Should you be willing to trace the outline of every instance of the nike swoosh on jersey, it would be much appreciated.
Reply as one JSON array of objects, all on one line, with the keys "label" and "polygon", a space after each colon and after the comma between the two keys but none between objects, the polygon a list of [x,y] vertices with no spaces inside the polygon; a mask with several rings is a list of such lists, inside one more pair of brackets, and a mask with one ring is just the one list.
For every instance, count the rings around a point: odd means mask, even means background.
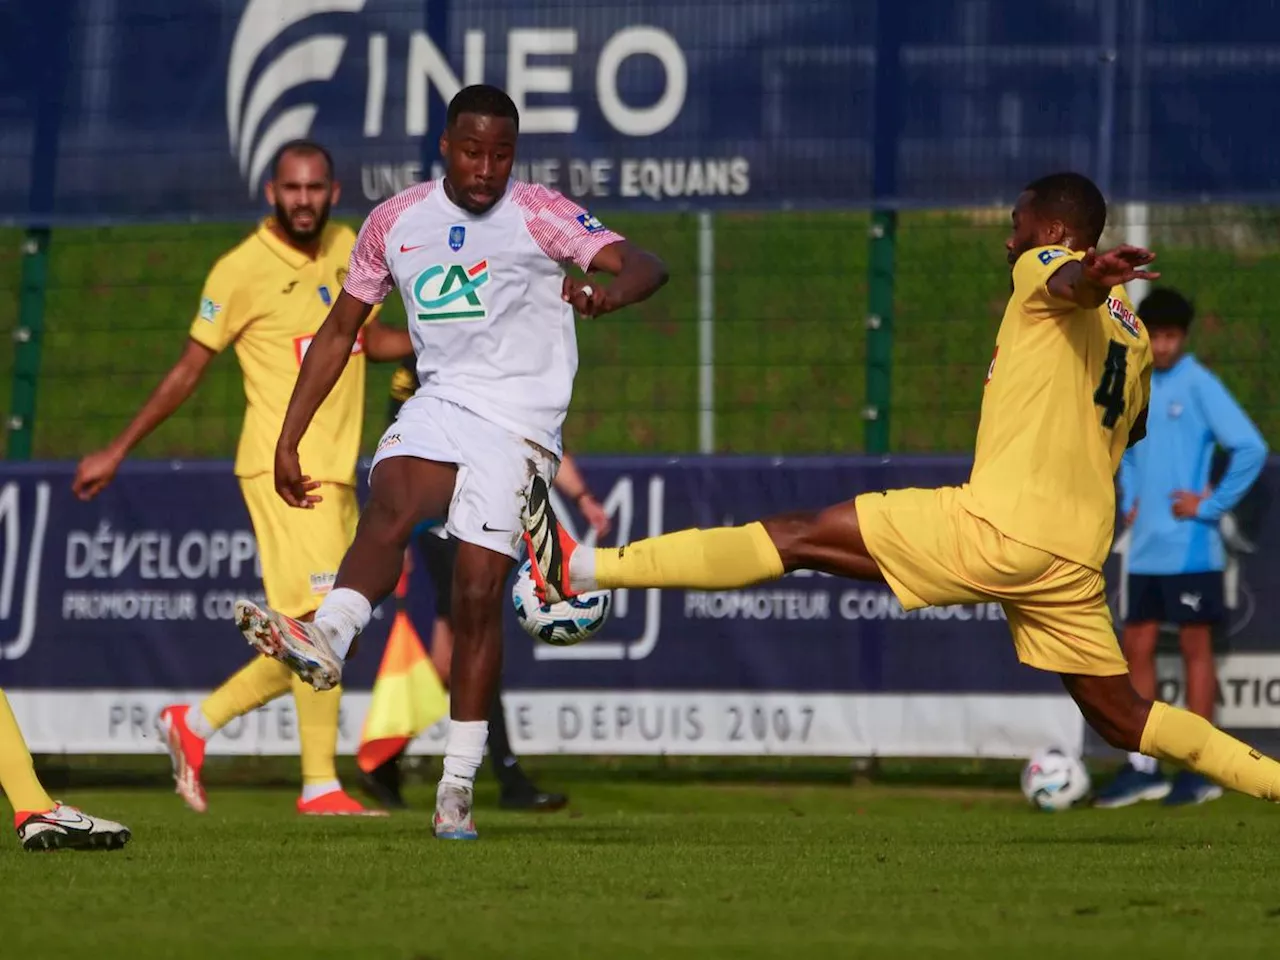
[{"label": "nike swoosh on jersey", "polygon": [[487,522],[482,522],[482,531],[487,532],[508,534],[514,532],[514,530],[493,528],[488,525]]},{"label": "nike swoosh on jersey", "polygon": [[403,253],[411,252],[411,251],[422,248],[425,244],[420,245],[408,246],[402,244],[400,247],[400,252]]}]

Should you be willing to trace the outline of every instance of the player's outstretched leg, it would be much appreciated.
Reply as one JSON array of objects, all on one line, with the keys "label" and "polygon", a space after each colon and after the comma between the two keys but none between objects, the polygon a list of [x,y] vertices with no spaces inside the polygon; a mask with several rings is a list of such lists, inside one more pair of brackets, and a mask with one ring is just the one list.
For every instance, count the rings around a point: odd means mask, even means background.
[{"label": "player's outstretched leg", "polygon": [[343,664],[357,637],[372,617],[372,607],[393,591],[401,571],[404,550],[415,526],[423,517],[444,515],[452,496],[456,466],[407,456],[394,456],[378,463],[372,477],[370,500],[361,515],[356,535],[342,562],[334,586],[309,624],[243,599],[236,602],[236,623],[247,641],[265,655],[282,662],[317,690],[330,690],[340,682]]},{"label": "player's outstretched leg", "polygon": [[69,849],[116,849],[125,845],[132,836],[128,828],[116,822],[92,816],[50,798],[37,779],[30,754],[5,695],[0,690],[0,787],[13,806],[15,828],[24,849],[30,851]]},{"label": "player's outstretched leg", "polygon": [[1148,700],[1137,693],[1127,674],[1106,677],[1063,675],[1064,684],[1079,706],[1087,722],[1112,746],[1171,762],[1202,775],[1223,786],[1262,799],[1280,802],[1280,764],[1220,730],[1204,718],[1166,703]]},{"label": "player's outstretched leg", "polygon": [[743,526],[685,530],[635,542],[618,548],[581,549],[555,517],[545,481],[535,476],[527,493],[522,518],[535,583],[544,602],[555,602],[596,588],[653,587],[701,589],[732,589],[775,579],[794,569],[812,569],[854,579],[879,581],[883,578],[864,541],[854,500],[816,511],[780,515]]}]

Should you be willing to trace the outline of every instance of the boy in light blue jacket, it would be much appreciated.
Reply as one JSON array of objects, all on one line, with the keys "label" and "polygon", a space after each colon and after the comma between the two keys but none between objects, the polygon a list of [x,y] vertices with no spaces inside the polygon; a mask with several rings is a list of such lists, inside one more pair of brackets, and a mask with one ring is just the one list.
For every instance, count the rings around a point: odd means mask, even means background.
[{"label": "boy in light blue jacket", "polygon": [[[1185,350],[1194,311],[1191,302],[1171,288],[1156,288],[1137,310],[1150,335],[1154,362],[1146,439],[1126,452],[1120,472],[1121,508],[1131,532],[1123,645],[1135,689],[1150,699],[1156,695],[1155,653],[1161,623],[1177,624],[1186,675],[1187,709],[1212,721],[1217,688],[1211,630],[1223,619],[1223,571],[1226,559],[1218,522],[1248,492],[1264,465],[1268,448],[1258,430],[1217,377]],[[1222,788],[1195,773],[1181,772],[1170,782],[1160,774],[1156,759],[1134,753],[1094,803],[1113,808],[1149,799],[1161,799],[1168,805],[1200,803],[1221,796]],[[1215,489],[1208,486],[1215,444],[1230,452],[1229,466]]]}]

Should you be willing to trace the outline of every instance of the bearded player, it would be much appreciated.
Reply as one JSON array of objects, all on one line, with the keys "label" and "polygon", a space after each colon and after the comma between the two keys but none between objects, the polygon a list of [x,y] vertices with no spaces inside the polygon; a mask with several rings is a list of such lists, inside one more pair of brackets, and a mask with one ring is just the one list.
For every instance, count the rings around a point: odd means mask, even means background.
[{"label": "bearded player", "polygon": [[[193,320],[183,354],[131,422],[108,448],[85,457],[78,466],[73,490],[86,501],[108,486],[127,453],[192,394],[216,354],[233,345],[243,373],[247,407],[235,462],[236,473],[258,543],[265,592],[271,603],[299,618],[309,618],[318,607],[352,538],[358,514],[354,480],[364,405],[365,359],[396,360],[412,351],[408,335],[370,319],[351,346],[354,360],[321,410],[305,447],[315,483],[324,485],[324,507],[306,515],[285,507],[274,494],[272,453],[301,364],[340,287],[355,236],[347,226],[329,223],[329,212],[341,193],[328,151],[312,141],[294,141],[278,150],[264,194],[275,212],[255,232],[218,260],[206,281],[199,311]],[[339,716],[339,691],[317,693],[274,660],[258,657],[197,705],[170,705],[161,711],[157,725],[172,758],[177,793],[198,813],[208,808],[201,775],[207,740],[227,722],[292,690],[297,710],[303,785],[296,809],[306,815],[359,815],[369,813],[340,787],[334,762]]]},{"label": "bearded player", "polygon": [[768,581],[800,568],[889,584],[904,609],[998,601],[1006,613],[1020,661],[1058,675],[1092,727],[1112,746],[1178,763],[1242,793],[1280,800],[1280,766],[1193,713],[1139,696],[1132,685],[1105,599],[1102,565],[1112,543],[1116,510],[1114,477],[1125,449],[1144,436],[1152,363],[1150,341],[1120,285],[1139,277],[1158,277],[1140,270],[1155,257],[1130,245],[1095,253],[1107,216],[1099,189],[1083,175],[1062,172],[1034,181],[1018,197],[1007,247],[1013,291],[1002,321],[985,388],[971,480],[960,487],[869,493],[817,512],[782,515],[740,527],[682,531],[612,549],[580,550],[555,519],[542,478],[532,478],[524,521],[530,554],[543,595],[551,601],[598,588],[730,589]]},{"label": "bearded player", "polygon": [[[360,230],[344,287],[306,357],[275,452],[276,490],[287,503],[301,509],[323,507],[300,444],[316,411],[347,364],[351,346],[368,313],[397,286],[403,296],[418,361],[419,388],[384,435],[373,458],[370,499],[331,591],[311,625],[242,600],[237,606],[238,625],[249,642],[323,689],[337,683],[354,639],[369,621],[373,605],[394,590],[412,530],[425,518],[446,516],[445,530],[458,541],[452,600],[454,633],[449,726],[433,828],[440,839],[475,839],[472,786],[487,743],[489,713],[500,673],[505,584],[522,549],[520,511],[531,475],[550,481],[559,466],[561,431],[578,363],[573,311],[595,317],[646,299],[666,281],[660,260],[606,228],[586,211],[550,188],[510,180],[518,133],[517,107],[504,92],[487,84],[463,88],[450,102],[440,148],[447,169],[443,178],[414,186],[376,207]],[[610,284],[565,275],[567,265],[614,275]]]}]

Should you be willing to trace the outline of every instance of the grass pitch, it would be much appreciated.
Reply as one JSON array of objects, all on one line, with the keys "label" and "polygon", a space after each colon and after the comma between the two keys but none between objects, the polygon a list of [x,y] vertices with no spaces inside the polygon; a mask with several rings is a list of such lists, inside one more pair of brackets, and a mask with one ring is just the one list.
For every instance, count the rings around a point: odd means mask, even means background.
[{"label": "grass pitch", "polygon": [[1273,880],[1278,812],[1262,803],[1232,796],[1201,808],[1171,811],[1152,804],[1118,811],[1034,812],[1017,793],[959,778],[944,788],[889,782],[849,784],[846,763],[766,784],[763,762],[743,776],[672,778],[646,763],[615,771],[579,764],[542,765],[542,781],[572,793],[571,810],[550,816],[499,812],[486,774],[478,808],[479,844],[436,842],[429,834],[430,785],[415,786],[408,795],[416,810],[380,820],[302,819],[293,813],[293,789],[213,785],[210,813],[198,817],[160,787],[59,791],[86,809],[123,820],[134,829],[134,841],[121,853],[25,855],[11,838],[0,850],[0,956],[19,958],[382,958],[452,960],[456,958],[817,957],[1258,957],[1271,954],[1280,928],[1280,891]]}]

